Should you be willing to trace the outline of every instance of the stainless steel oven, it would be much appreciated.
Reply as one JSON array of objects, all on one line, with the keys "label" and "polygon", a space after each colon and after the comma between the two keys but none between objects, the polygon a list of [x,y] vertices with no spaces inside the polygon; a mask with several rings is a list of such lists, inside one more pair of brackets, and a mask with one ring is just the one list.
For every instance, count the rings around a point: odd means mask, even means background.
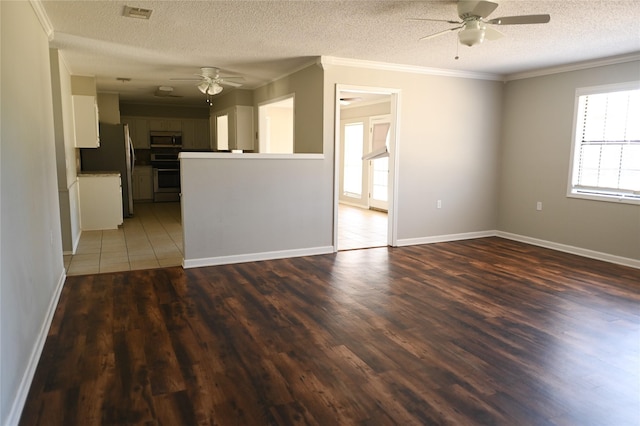
[{"label": "stainless steel oven", "polygon": [[154,190],[154,202],[160,202],[180,201],[180,170],[178,156],[178,152],[171,152],[165,151],[151,154],[151,162],[153,170]]}]

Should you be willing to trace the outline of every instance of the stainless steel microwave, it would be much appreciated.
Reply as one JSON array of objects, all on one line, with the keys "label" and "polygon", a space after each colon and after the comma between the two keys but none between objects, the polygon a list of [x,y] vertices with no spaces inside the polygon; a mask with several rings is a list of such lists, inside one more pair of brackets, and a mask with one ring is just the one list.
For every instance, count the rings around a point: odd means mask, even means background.
[{"label": "stainless steel microwave", "polygon": [[150,144],[151,148],[182,148],[182,136],[181,132],[158,131],[150,132]]}]

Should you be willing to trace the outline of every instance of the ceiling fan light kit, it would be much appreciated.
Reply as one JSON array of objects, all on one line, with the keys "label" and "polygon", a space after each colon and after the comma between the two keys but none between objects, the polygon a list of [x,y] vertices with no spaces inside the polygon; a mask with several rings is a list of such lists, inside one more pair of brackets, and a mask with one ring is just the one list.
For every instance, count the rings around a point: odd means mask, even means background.
[{"label": "ceiling fan light kit", "polygon": [[220,93],[223,91],[223,85],[234,87],[242,87],[241,83],[226,81],[229,79],[244,79],[241,77],[226,77],[223,79],[220,75],[220,70],[213,67],[202,67],[200,74],[196,74],[197,78],[187,78],[189,79],[178,78],[170,79],[176,81],[195,81],[197,82],[196,86],[200,92],[206,95],[206,102],[210,107],[213,103],[211,97]]},{"label": "ceiling fan light kit", "polygon": [[479,21],[470,21],[465,25],[463,29],[459,31],[458,36],[459,42],[464,45],[471,47],[475,45],[480,44],[484,41],[485,37],[486,25]]},{"label": "ceiling fan light kit", "polygon": [[459,43],[471,47],[480,44],[486,39],[491,40],[495,40],[504,36],[501,32],[492,27],[496,25],[542,24],[550,22],[550,16],[546,14],[508,16],[485,20],[498,6],[498,2],[487,0],[459,0],[457,4],[457,10],[460,21],[424,18],[420,19],[411,19],[421,21],[444,22],[458,26],[451,28],[420,38],[425,40],[441,36],[450,32],[458,30],[458,37]]},{"label": "ceiling fan light kit", "polygon": [[215,95],[223,91],[223,87],[219,85],[215,82],[204,81],[197,86],[200,91],[204,94],[211,95]]}]

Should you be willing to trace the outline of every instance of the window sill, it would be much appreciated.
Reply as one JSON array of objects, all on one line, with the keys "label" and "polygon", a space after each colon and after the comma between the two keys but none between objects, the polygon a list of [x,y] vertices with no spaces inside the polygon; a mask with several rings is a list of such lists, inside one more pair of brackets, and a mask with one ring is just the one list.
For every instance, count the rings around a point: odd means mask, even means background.
[{"label": "window sill", "polygon": [[592,193],[574,192],[573,191],[569,193],[568,192],[567,197],[572,198],[584,199],[588,200],[606,202],[621,204],[640,205],[640,197],[621,196],[601,194]]}]

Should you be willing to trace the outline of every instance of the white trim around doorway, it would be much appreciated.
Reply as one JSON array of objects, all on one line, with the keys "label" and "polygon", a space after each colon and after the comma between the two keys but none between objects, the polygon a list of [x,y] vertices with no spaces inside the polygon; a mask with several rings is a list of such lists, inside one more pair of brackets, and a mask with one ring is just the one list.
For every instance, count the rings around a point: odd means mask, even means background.
[{"label": "white trim around doorway", "polygon": [[390,112],[391,122],[389,151],[389,183],[390,187],[389,196],[388,223],[387,244],[394,247],[398,245],[397,236],[398,177],[398,170],[400,147],[399,138],[400,118],[400,99],[401,89],[340,84],[336,84],[334,110],[335,114],[334,129],[334,235],[333,242],[334,252],[338,252],[338,211],[340,179],[340,169],[341,131],[340,92],[354,92],[390,95]]}]

